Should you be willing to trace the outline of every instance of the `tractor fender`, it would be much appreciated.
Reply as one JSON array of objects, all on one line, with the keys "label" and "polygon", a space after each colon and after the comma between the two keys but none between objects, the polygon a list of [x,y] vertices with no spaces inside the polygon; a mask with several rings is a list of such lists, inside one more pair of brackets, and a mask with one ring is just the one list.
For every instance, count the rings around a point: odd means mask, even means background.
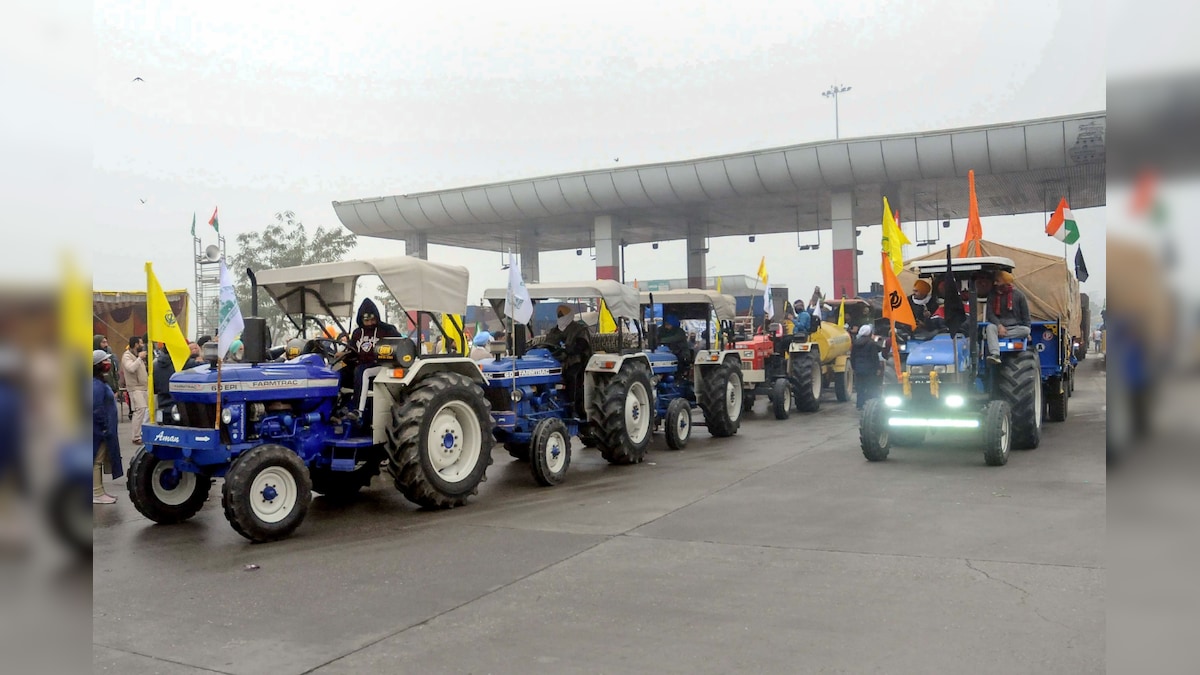
[{"label": "tractor fender", "polygon": [[403,369],[403,375],[398,377],[397,369],[383,368],[374,378],[371,391],[371,395],[374,400],[372,419],[373,427],[373,440],[378,444],[386,441],[386,432],[394,405],[403,399],[405,389],[435,373],[444,372],[454,372],[465,376],[482,388],[485,384],[479,365],[473,360],[463,357],[458,358],[418,359],[411,368]]},{"label": "tractor fender", "polygon": [[713,351],[705,350],[697,353],[693,368],[693,375],[696,391],[702,389],[706,374],[717,366],[724,365],[741,371],[743,350],[731,350]]},{"label": "tractor fender", "polygon": [[[596,392],[609,378],[622,370],[629,363],[633,362],[643,364],[648,374],[653,372],[649,358],[643,351],[632,354],[594,354],[589,360],[585,368],[584,379],[584,399],[585,409],[591,410],[593,398]],[[651,403],[654,406],[655,391],[648,392],[652,398]]]}]

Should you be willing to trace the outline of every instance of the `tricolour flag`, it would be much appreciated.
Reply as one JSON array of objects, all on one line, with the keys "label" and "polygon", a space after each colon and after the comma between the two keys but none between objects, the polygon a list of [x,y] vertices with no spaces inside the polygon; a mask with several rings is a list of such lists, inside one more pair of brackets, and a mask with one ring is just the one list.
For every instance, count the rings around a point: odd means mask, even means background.
[{"label": "tricolour flag", "polygon": [[182,370],[190,354],[188,343],[162,288],[153,271],[151,263],[145,263],[145,269],[147,276],[147,328],[149,340],[153,343],[164,343],[177,372]]},{"label": "tricolour flag", "polygon": [[219,226],[217,208],[218,207],[214,207],[214,212],[208,223],[210,225],[219,233]]},{"label": "tricolour flag", "polygon": [[1068,245],[1076,243],[1080,237],[1077,224],[1065,198],[1061,198],[1057,207],[1046,226],[1046,235],[1051,236]]},{"label": "tricolour flag", "polygon": [[219,264],[219,283],[218,354],[221,359],[225,359],[232,344],[244,330],[244,321],[236,298],[234,281],[222,257]]},{"label": "tricolour flag", "polygon": [[511,306],[506,306],[505,313],[517,323],[526,325],[531,320],[533,313],[533,305],[520,271],[519,257],[515,254],[510,252],[509,261],[509,279],[508,292]]}]

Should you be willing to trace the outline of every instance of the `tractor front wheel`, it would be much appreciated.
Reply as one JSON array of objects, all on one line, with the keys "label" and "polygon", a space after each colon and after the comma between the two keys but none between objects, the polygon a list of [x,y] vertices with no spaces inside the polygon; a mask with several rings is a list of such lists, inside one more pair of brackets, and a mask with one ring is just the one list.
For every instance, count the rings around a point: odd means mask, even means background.
[{"label": "tractor front wheel", "polygon": [[665,423],[666,427],[665,435],[668,447],[673,450],[680,450],[684,448],[690,438],[692,425],[691,408],[687,400],[682,398],[677,398],[668,405]]},{"label": "tractor front wheel", "polygon": [[159,524],[173,524],[185,521],[200,511],[209,495],[211,484],[209,477],[176,469],[174,460],[161,460],[143,447],[136,454],[130,464],[127,483],[131,501],[138,512],[147,518]]},{"label": "tractor front wheel", "polygon": [[531,472],[536,482],[540,485],[548,487],[557,485],[563,482],[570,464],[571,456],[571,439],[566,426],[560,419],[548,418],[539,422],[534,428],[531,440],[529,457]]},{"label": "tractor front wheel", "polygon": [[799,411],[808,413],[817,412],[820,406],[820,399],[823,388],[822,375],[819,351],[815,350],[807,353],[799,352],[791,355],[789,367],[789,376],[794,387],[796,407]]},{"label": "tractor front wheel", "polygon": [[1013,427],[1011,413],[1011,408],[1006,401],[998,400],[992,400],[985,409],[983,419],[984,453],[985,463],[990,466],[1001,466],[1007,463],[1012,442],[1012,433]]},{"label": "tractor front wheel", "polygon": [[771,400],[773,413],[777,420],[787,420],[794,405],[794,400],[791,385],[786,378],[781,378],[776,379],[772,387]]},{"label": "tractor front wheel", "polygon": [[293,451],[280,445],[266,444],[255,447],[240,455],[233,463],[225,478],[222,497],[222,505],[227,519],[235,531],[253,542],[263,542],[283,539],[292,534],[305,518],[311,498],[312,486],[308,469],[301,458]]},{"label": "tractor front wheel", "polygon": [[890,449],[890,439],[886,416],[886,410],[881,400],[876,398],[867,401],[860,419],[860,444],[864,456],[868,461],[875,462],[887,460]]}]

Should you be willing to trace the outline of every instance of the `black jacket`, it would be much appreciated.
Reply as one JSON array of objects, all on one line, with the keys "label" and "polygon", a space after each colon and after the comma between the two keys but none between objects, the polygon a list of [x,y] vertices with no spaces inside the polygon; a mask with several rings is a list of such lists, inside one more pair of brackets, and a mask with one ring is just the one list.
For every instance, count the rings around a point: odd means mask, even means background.
[{"label": "black jacket", "polygon": [[850,358],[851,366],[855,373],[870,373],[877,372],[880,368],[879,356],[882,349],[870,334],[863,337],[856,338],[852,346]]},{"label": "black jacket", "polygon": [[164,349],[158,355],[153,362],[154,392],[157,406],[162,407],[173,403],[169,390],[169,383],[171,375],[175,373],[175,368],[168,351]]},{"label": "black jacket", "polygon": [[[401,336],[399,330],[391,324],[383,323],[381,314],[372,300],[367,297],[360,305],[356,318],[356,327],[349,339],[350,348],[356,352],[358,365],[373,364],[376,360],[374,349],[381,338]],[[370,313],[376,316],[379,322],[376,326],[366,330],[362,326],[362,318],[365,313]]]}]

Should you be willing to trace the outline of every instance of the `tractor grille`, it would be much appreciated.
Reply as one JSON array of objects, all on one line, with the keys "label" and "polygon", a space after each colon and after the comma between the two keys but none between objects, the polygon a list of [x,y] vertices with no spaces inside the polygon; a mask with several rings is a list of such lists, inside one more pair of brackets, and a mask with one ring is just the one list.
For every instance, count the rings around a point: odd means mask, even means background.
[{"label": "tractor grille", "polygon": [[[185,427],[211,429],[215,428],[216,416],[216,404],[198,403],[188,403],[177,404],[181,418],[178,424]],[[220,435],[222,443],[230,443],[230,438],[228,430],[222,423],[220,430]]]},{"label": "tractor grille", "polygon": [[511,389],[500,387],[490,387],[484,389],[486,397],[490,404],[493,412],[511,411],[512,407],[511,394]]}]

